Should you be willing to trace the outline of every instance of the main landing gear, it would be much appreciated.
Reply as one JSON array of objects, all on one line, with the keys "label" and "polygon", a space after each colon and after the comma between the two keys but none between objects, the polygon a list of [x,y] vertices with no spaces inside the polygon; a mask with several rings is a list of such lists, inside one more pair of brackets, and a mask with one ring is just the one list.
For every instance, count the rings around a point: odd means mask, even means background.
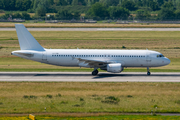
[{"label": "main landing gear", "polygon": [[96,69],[94,69],[94,71],[92,73],[93,77],[94,76],[98,74],[98,70]]},{"label": "main landing gear", "polygon": [[147,69],[147,75],[151,75],[149,68],[148,66]]}]

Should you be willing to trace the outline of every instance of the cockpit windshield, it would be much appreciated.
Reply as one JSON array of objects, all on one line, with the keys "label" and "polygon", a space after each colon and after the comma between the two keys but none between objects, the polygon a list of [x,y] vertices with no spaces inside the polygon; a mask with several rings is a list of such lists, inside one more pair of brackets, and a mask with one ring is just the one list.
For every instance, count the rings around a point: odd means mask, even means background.
[{"label": "cockpit windshield", "polygon": [[164,55],[160,54],[161,55],[157,55],[157,57],[164,57]]}]

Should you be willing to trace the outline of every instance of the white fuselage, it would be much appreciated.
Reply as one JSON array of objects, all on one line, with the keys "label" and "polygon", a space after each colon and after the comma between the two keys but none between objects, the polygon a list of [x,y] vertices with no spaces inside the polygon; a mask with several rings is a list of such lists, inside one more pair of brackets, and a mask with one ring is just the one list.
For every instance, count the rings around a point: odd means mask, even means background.
[{"label": "white fuselage", "polygon": [[91,75],[97,75],[98,73],[98,68],[108,71],[108,72],[119,73],[123,71],[124,67],[147,67],[147,75],[150,75],[149,68],[150,67],[157,67],[166,65],[170,63],[170,60],[162,55],[161,53],[155,51],[143,50],[98,50],[92,49],[94,50],[76,49],[47,49],[43,48],[31,34],[25,27],[23,24],[15,24],[17,35],[21,50],[17,51],[13,51],[12,54],[13,55],[27,59],[28,59],[48,64],[56,65],[60,66],[81,67],[95,68]]},{"label": "white fuselage", "polygon": [[[78,62],[80,61],[74,58],[78,58],[85,59],[95,61],[103,61],[109,63],[121,63],[122,67],[157,67],[167,65],[171,62],[170,61],[169,59],[163,56],[164,57],[156,57],[159,55],[163,55],[160,53],[155,51],[145,50],[98,50],[92,49],[94,50],[78,49],[45,49],[45,51],[22,50],[18,51],[13,51],[12,54],[23,58],[32,60],[48,64],[56,65],[60,66],[64,66],[77,67],[77,66],[84,67],[90,67],[94,68],[94,66],[88,65],[86,65],[85,61],[84,63]],[[99,68],[104,67],[106,66],[104,65],[99,65]],[[27,54],[24,55],[24,53],[27,53]],[[23,53],[23,54],[19,54],[22,53]]]}]

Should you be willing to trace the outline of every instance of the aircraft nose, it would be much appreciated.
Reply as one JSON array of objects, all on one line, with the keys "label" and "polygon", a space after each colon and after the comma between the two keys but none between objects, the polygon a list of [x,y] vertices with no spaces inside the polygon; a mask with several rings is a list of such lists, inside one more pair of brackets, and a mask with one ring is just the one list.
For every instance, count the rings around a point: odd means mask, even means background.
[{"label": "aircraft nose", "polygon": [[167,58],[164,60],[165,65],[171,64],[170,63],[171,61]]}]

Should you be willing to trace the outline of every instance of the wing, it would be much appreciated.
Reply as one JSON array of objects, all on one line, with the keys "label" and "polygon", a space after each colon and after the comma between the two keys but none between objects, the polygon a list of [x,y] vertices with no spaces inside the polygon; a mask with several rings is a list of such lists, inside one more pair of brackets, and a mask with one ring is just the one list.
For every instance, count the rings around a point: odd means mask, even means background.
[{"label": "wing", "polygon": [[99,68],[104,67],[108,64],[111,63],[115,63],[115,61],[105,61],[99,60],[89,59],[77,58],[73,57],[73,59],[77,59],[79,63],[79,66],[84,67],[93,67],[91,68],[98,67]]}]

